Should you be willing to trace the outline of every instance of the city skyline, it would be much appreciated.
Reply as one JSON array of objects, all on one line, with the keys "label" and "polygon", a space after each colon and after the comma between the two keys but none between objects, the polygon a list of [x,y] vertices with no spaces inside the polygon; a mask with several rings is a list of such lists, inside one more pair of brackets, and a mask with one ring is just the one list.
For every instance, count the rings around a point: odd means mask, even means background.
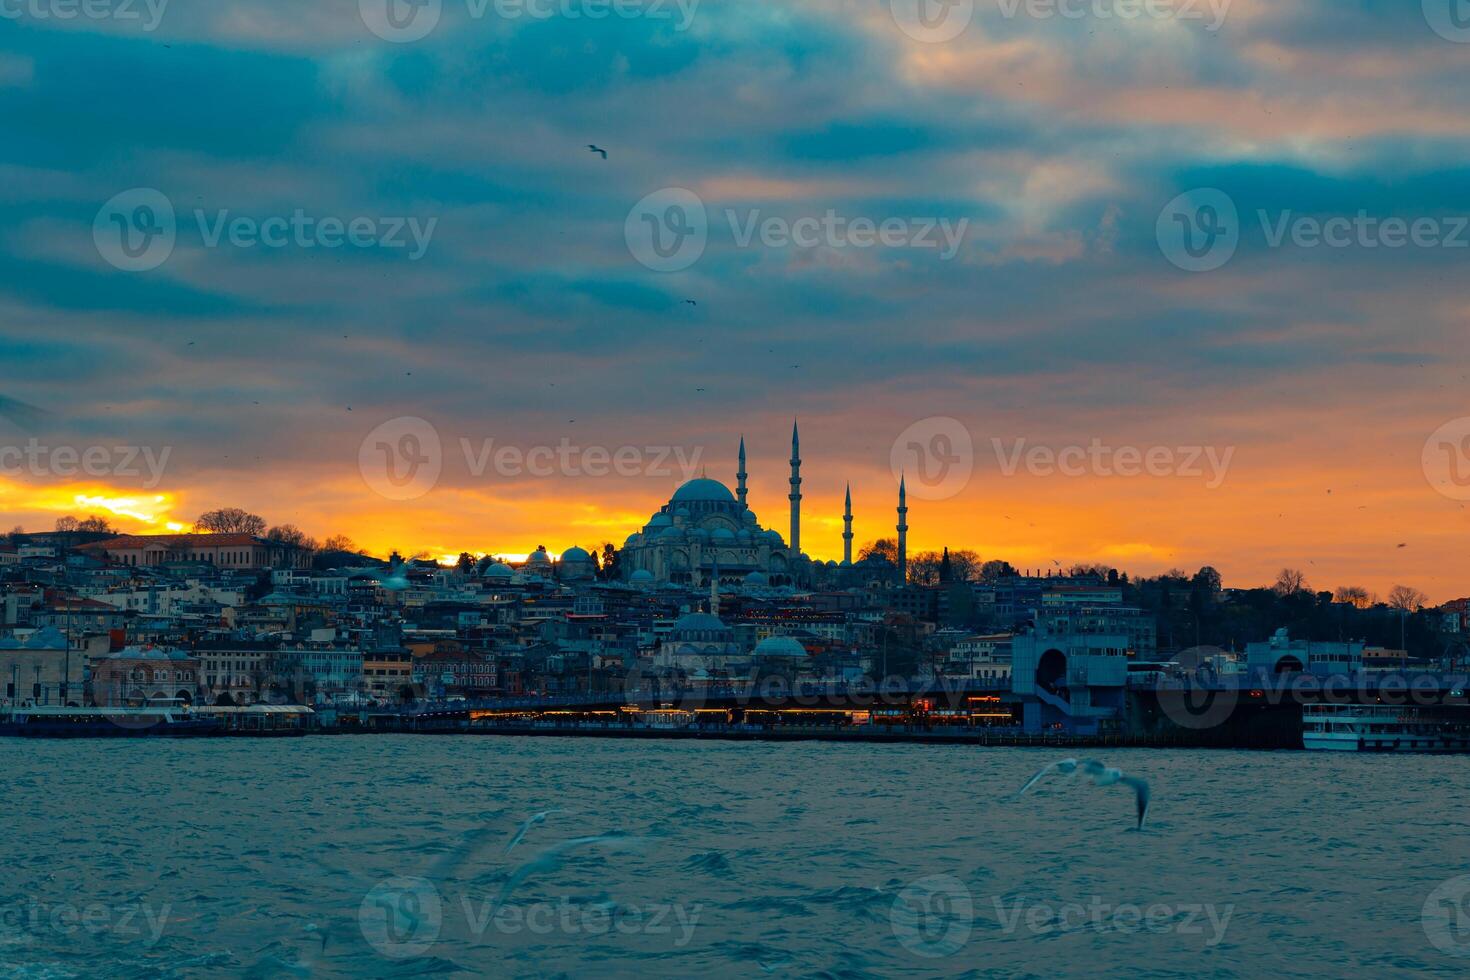
[{"label": "city skyline", "polygon": [[[169,455],[160,480],[0,471],[0,512],[31,529],[67,514],[109,513],[123,530],[165,530],[216,506],[240,506],[319,536],[345,532],[365,547],[502,551],[619,541],[675,485],[674,477],[481,479],[467,472],[458,439],[536,446],[687,446],[727,483],[737,438],[751,438],[753,503],[765,519],[784,509],[782,428],[799,414],[808,440],[804,550],[840,559],[843,489],[851,482],[858,544],[893,535],[891,449],[907,427],[938,417],[960,420],[974,440],[974,475],[954,496],[911,499],[912,550],[960,546],[1023,566],[1103,560],[1142,574],[1212,563],[1233,583],[1263,584],[1291,565],[1322,587],[1416,585],[1438,600],[1456,597],[1470,473],[1463,254],[1466,46],[1450,21],[1314,2],[1286,9],[1240,0],[1206,18],[1087,19],[958,3],[954,36],[933,37],[902,16],[903,4],[808,4],[779,12],[709,3],[599,22],[562,16],[472,16],[453,3],[423,37],[388,36],[352,2],[309,9],[261,0],[248,18],[175,5],[158,22],[18,17],[0,54],[0,101],[14,125],[3,163],[24,192],[1,199],[0,336],[11,368],[0,393],[50,412],[30,433],[0,420],[0,446],[143,447]],[[1206,478],[1004,473],[1019,439],[1027,447],[1210,448],[1230,463],[1217,487]],[[356,453],[373,428],[405,415],[428,419],[445,438],[445,471],[432,492],[412,502],[387,501],[362,483]],[[98,72],[132,81],[116,90],[75,86]]]}]

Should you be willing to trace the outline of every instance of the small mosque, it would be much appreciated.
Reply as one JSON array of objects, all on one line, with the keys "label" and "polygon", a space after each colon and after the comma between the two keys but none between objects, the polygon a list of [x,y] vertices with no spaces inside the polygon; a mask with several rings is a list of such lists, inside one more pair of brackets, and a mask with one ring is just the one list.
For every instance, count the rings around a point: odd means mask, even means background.
[{"label": "small mosque", "polygon": [[[811,587],[838,570],[859,571],[852,561],[853,521],[850,487],[846,495],[844,518],[844,557],[841,564],[815,562],[801,551],[801,461],[798,428],[793,424],[789,487],[789,534],[785,539],[779,531],[763,527],[748,503],[745,441],[740,439],[735,492],[717,480],[704,476],[685,482],[640,530],[627,538],[620,552],[621,575],[630,583],[644,586],[667,583],[703,589],[716,578],[720,584],[752,588]],[[888,566],[897,581],[903,582],[906,563],[906,490],[901,480],[899,490],[897,568]]]}]

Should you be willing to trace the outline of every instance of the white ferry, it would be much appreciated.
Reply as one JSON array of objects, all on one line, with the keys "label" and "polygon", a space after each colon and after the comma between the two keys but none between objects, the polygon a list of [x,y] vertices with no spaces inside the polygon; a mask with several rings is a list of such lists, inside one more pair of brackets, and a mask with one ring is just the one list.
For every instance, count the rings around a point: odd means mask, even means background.
[{"label": "white ferry", "polygon": [[1407,706],[1339,704],[1309,704],[1303,706],[1303,744],[1307,750],[1425,753],[1470,752],[1470,705]]}]

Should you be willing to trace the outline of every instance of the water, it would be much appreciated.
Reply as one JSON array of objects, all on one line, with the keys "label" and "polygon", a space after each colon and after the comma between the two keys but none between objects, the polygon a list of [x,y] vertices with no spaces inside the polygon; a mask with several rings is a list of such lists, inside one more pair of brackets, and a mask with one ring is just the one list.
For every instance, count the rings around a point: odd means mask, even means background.
[{"label": "water", "polygon": [[[1470,966],[1470,933],[1444,917],[1464,907],[1470,872],[1470,758],[1135,750],[1111,752],[1104,760],[1152,780],[1155,802],[1144,832],[1136,832],[1128,790],[1052,782],[1018,801],[1013,791],[1057,752],[1024,749],[390,736],[267,741],[1,742],[0,977],[387,976],[1119,976],[1398,976]],[[556,807],[513,851],[504,848],[526,816]]]}]

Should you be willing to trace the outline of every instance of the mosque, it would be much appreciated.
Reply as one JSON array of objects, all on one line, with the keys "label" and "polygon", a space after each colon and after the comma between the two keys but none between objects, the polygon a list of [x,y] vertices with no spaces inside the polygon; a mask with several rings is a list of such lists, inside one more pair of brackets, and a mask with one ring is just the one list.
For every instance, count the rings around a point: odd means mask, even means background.
[{"label": "mosque", "polygon": [[[668,583],[703,588],[717,576],[721,584],[751,587],[809,587],[831,577],[829,571],[852,568],[853,517],[849,487],[844,514],[844,558],[841,564],[815,562],[801,551],[801,464],[798,428],[793,424],[789,488],[789,538],[762,526],[747,502],[746,450],[743,437],[739,444],[736,492],[717,480],[701,477],[683,484],[640,530],[627,538],[620,552],[621,573],[630,583],[646,585]],[[906,569],[906,490],[901,480],[899,489],[898,552],[897,581],[903,582]]]}]

